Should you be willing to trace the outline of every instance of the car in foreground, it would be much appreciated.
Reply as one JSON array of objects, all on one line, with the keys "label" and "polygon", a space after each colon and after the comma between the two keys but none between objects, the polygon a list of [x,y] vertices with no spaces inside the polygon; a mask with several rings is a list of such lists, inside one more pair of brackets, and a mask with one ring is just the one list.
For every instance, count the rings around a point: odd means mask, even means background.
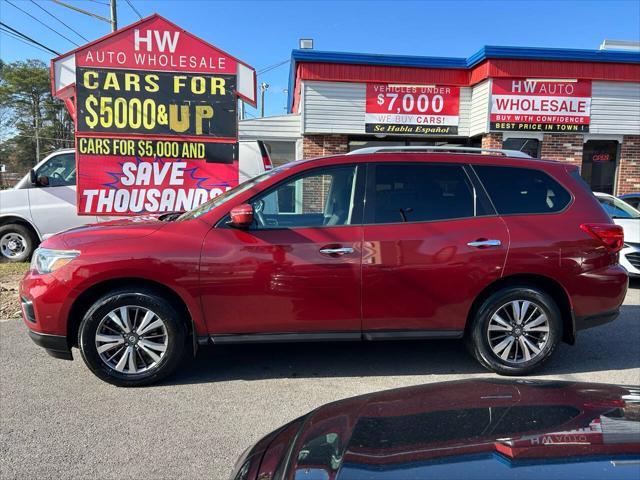
[{"label": "car in foreground", "polygon": [[635,192],[631,193],[625,194],[619,196],[620,200],[621,199],[637,210],[640,210],[640,192]]},{"label": "car in foreground", "polygon": [[594,194],[605,210],[613,220],[614,222],[622,227],[624,232],[624,245],[620,252],[620,262],[627,270],[630,276],[635,277],[640,277],[640,212],[623,201],[611,195],[605,193],[595,192]]},{"label": "car in foreground", "polygon": [[[76,175],[75,149],[63,149],[50,154],[40,162],[11,189],[0,191],[0,262],[23,262],[29,260],[34,250],[40,242],[58,232],[79,226],[110,220],[109,217],[82,215],[77,214]],[[273,167],[265,144],[258,140],[243,140],[238,143],[239,169],[239,182],[243,182]]]},{"label": "car in foreground", "polygon": [[579,382],[471,380],[433,384],[385,391],[347,399],[322,406],[267,435],[245,451],[238,459],[230,480],[287,479],[366,480],[473,479],[499,480],[504,479],[637,479],[640,475],[640,388]]},{"label": "car in foreground", "polygon": [[176,368],[183,354],[209,344],[306,341],[369,341],[415,339],[464,339],[474,357],[489,370],[506,375],[524,375],[545,363],[561,342],[575,343],[577,331],[614,320],[627,291],[628,277],[617,256],[623,244],[622,228],[614,224],[582,181],[575,166],[512,156],[508,151],[479,155],[476,150],[428,147],[415,152],[388,148],[357,151],[351,154],[294,162],[263,174],[184,214],[149,216],[72,229],[47,239],[36,252],[20,287],[24,321],[33,340],[55,356],[72,359],[71,347],[78,346],[84,362],[99,378],[120,386],[145,385],[162,379]]}]

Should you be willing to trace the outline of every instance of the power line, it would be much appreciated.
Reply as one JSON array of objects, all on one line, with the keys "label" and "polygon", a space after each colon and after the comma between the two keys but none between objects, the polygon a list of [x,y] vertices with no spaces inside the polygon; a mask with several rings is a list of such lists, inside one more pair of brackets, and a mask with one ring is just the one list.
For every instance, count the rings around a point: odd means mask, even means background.
[{"label": "power line", "polygon": [[65,39],[74,45],[79,46],[79,44],[49,26],[48,25],[26,11],[16,5],[9,0],[5,1],[12,6],[28,16],[58,35],[59,36]]},{"label": "power line", "polygon": [[257,72],[257,76],[268,72],[274,69],[286,64],[290,62],[290,59],[288,59],[266,67],[262,69]]},{"label": "power line", "polygon": [[89,40],[77,31],[68,25],[55,15],[47,10],[39,4],[34,1],[35,0],[30,0],[31,2],[43,11],[73,32],[84,40],[88,42],[89,42]]},{"label": "power line", "polygon": [[3,27],[0,27],[0,32],[4,33],[21,42],[27,45],[46,53],[50,53],[47,50],[31,43],[19,36],[7,30]]},{"label": "power line", "polygon": [[133,4],[131,0],[125,0],[126,2],[134,12],[138,15],[141,20],[143,17],[137,9]]},{"label": "power line", "polygon": [[0,22],[0,26],[2,26],[14,33],[34,44],[39,46],[56,55],[60,56],[60,53],[35,40],[27,35],[13,28],[2,22]]},{"label": "power line", "polygon": [[63,2],[59,0],[51,0],[55,3],[62,6],[78,12],[95,18],[110,24],[112,23],[110,19],[94,13],[74,6]]},{"label": "power line", "polygon": [[94,3],[108,6],[111,4],[104,2],[96,0],[88,0]]}]

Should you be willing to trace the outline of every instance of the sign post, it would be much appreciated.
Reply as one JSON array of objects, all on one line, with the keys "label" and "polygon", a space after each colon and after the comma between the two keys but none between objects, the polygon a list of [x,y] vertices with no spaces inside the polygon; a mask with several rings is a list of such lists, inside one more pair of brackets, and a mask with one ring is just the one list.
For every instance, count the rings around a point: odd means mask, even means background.
[{"label": "sign post", "polygon": [[237,59],[183,30],[158,15],[154,15],[52,60],[52,89],[54,95],[64,100],[75,121],[78,189],[78,213],[86,215],[122,215],[189,210],[234,186],[238,181],[237,134],[237,98],[256,106],[255,70]]}]

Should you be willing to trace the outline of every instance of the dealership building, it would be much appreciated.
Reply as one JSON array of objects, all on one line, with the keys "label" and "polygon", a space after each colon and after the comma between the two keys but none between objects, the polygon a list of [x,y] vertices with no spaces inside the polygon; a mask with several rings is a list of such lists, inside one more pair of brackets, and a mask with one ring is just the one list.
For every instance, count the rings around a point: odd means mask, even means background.
[{"label": "dealership building", "polygon": [[291,58],[288,115],[240,121],[240,138],[257,138],[268,141],[275,163],[342,153],[367,146],[413,146],[442,145],[516,149],[544,159],[552,159],[579,165],[583,176],[593,190],[617,194],[640,190],[640,51],[623,41],[612,46],[606,42],[597,50],[485,46],[468,58],[429,57],[328,52],[309,49],[293,50]]}]

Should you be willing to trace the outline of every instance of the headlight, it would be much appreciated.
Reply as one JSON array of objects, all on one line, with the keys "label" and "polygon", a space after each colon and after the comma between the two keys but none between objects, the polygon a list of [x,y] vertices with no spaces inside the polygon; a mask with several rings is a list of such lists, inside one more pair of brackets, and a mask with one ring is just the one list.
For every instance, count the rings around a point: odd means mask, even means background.
[{"label": "headlight", "polygon": [[56,250],[44,248],[37,248],[32,256],[31,265],[31,270],[35,270],[40,274],[45,274],[50,273],[62,267],[70,262],[80,254],[80,252],[75,250]]}]

